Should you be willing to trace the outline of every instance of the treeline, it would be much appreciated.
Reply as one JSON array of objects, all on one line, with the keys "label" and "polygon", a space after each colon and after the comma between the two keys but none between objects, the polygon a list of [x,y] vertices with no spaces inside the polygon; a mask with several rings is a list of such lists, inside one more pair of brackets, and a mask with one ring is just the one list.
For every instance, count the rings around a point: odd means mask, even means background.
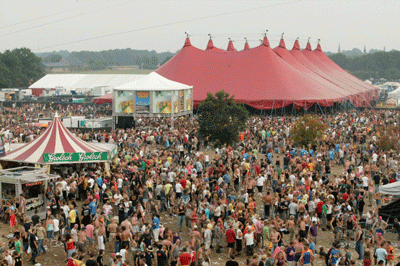
[{"label": "treeline", "polygon": [[7,50],[3,53],[0,53],[0,88],[14,88],[27,87],[31,84],[39,79],[44,76],[44,66],[42,63],[41,58],[37,57],[33,52],[26,48],[20,48],[12,50]]},{"label": "treeline", "polygon": [[137,65],[143,69],[155,69],[167,59],[171,58],[174,54],[169,52],[158,53],[154,50],[150,51],[146,50],[135,50],[129,48],[125,49],[121,49],[107,50],[98,52],[90,51],[84,51],[67,53],[65,51],[37,54],[39,56],[43,58],[45,62],[54,62],[54,60],[61,60],[62,58],[77,59],[85,65],[91,67],[103,68],[109,66],[120,66]]},{"label": "treeline", "polygon": [[388,81],[399,81],[400,77],[400,51],[393,51],[387,52],[378,52],[371,54],[372,53],[367,54],[357,57],[350,58],[345,55],[340,53],[329,56],[333,61],[341,67],[360,79],[364,80],[373,78],[375,80],[382,78],[386,79]]}]

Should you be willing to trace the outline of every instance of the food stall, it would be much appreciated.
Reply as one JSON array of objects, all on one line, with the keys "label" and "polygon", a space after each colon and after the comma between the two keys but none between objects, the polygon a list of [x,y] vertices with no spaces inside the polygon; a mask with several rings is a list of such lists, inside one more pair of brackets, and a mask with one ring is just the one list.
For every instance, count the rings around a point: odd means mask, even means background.
[{"label": "food stall", "polygon": [[59,179],[59,175],[47,174],[45,168],[38,168],[25,166],[23,167],[12,168],[0,171],[0,200],[10,200],[16,198],[22,193],[26,200],[26,215],[30,218],[34,213],[37,208],[38,209],[40,218],[44,219],[46,214],[46,209],[45,192],[49,183]]}]

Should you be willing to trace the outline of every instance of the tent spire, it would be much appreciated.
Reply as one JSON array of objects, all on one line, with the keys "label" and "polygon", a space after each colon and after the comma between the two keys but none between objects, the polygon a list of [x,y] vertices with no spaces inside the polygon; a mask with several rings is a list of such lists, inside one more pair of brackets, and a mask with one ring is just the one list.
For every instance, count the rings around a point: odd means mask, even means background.
[{"label": "tent spire", "polygon": [[300,50],[299,38],[296,38],[296,40],[292,49],[296,50]]},{"label": "tent spire", "polygon": [[209,39],[206,49],[207,50],[214,48],[214,47],[211,34],[208,34],[209,38]]},{"label": "tent spire", "polygon": [[186,40],[185,41],[184,47],[191,46],[191,43],[189,37],[189,33],[187,32],[185,32],[186,36]]},{"label": "tent spire", "polygon": [[270,44],[268,40],[267,35],[268,30],[267,29],[264,33],[264,38],[262,44],[263,45],[265,46],[270,47]]},{"label": "tent spire", "polygon": [[318,39],[318,42],[316,50],[318,51],[322,51],[322,49],[320,43],[320,39]]},{"label": "tent spire", "polygon": [[245,40],[244,50],[249,50],[250,48],[250,46],[249,46],[247,38],[244,38]]},{"label": "tent spire", "polygon": [[279,45],[279,47],[287,49],[286,48],[286,47],[283,37],[284,33],[282,33],[281,38]]},{"label": "tent spire", "polygon": [[227,46],[227,51],[236,51],[234,47],[233,42],[229,37],[228,40],[229,38],[228,48]]},{"label": "tent spire", "polygon": [[309,51],[311,51],[312,50],[310,42],[311,37],[309,37],[308,40],[307,44],[305,49]]}]

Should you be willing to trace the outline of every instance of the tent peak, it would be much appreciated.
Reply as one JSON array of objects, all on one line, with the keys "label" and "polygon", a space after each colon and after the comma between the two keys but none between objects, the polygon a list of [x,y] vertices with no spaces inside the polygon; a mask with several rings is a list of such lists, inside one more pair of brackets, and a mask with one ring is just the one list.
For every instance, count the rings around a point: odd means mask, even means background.
[{"label": "tent peak", "polygon": [[297,38],[294,44],[292,49],[295,50],[300,50],[300,46],[298,38]]},{"label": "tent peak", "polygon": [[310,42],[311,37],[309,37],[308,40],[305,50],[311,51],[312,50]]},{"label": "tent peak", "polygon": [[188,36],[185,40],[184,47],[191,46],[191,42]]},{"label": "tent peak", "polygon": [[210,38],[208,41],[208,43],[206,49],[207,50],[214,48],[214,46],[213,42],[211,38],[211,35]]},{"label": "tent peak", "polygon": [[263,39],[262,45],[269,47],[270,47],[270,44],[268,39],[266,35],[265,35]]},{"label": "tent peak", "polygon": [[229,43],[228,44],[227,51],[236,51],[233,44],[233,42],[229,37]]},{"label": "tent peak", "polygon": [[250,48],[250,46],[249,46],[247,38],[244,38],[245,40],[244,50],[249,50]]},{"label": "tent peak", "polygon": [[322,50],[320,43],[320,39],[318,39],[318,41],[317,48],[315,50],[319,51],[323,51]]},{"label": "tent peak", "polygon": [[283,38],[281,38],[279,45],[279,47],[286,49],[286,47],[285,42]]}]

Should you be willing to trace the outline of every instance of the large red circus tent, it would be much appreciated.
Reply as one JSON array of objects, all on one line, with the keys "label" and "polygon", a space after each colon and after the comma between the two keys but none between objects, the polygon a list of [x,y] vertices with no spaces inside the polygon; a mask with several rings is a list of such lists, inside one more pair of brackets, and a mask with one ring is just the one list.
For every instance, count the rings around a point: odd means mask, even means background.
[{"label": "large red circus tent", "polygon": [[80,163],[101,162],[110,162],[117,152],[117,146],[113,144],[96,144],[87,142],[73,135],[62,123],[60,119],[56,116],[49,127],[39,136],[25,145],[12,151],[5,156],[0,158],[1,161],[10,161],[23,163],[42,164]]},{"label": "large red circus tent", "polygon": [[[272,50],[266,36],[262,43],[262,45],[250,49],[247,42],[243,51],[236,51],[231,40],[229,43],[227,51],[214,47],[211,38],[205,51],[192,46],[189,37],[185,41],[184,46],[173,58],[156,70],[157,73],[171,80],[187,84],[193,85],[193,98],[195,107],[206,98],[208,92],[213,93],[224,90],[234,96],[238,101],[257,109],[273,109],[282,108],[293,104],[297,108],[309,109],[315,103],[323,107],[332,106],[337,102],[352,101],[357,107],[369,105],[372,98],[367,96],[375,89],[355,78],[349,79],[347,75],[352,76],[343,70],[342,76],[337,69],[333,76],[331,66],[322,62],[318,55],[314,56],[322,63],[318,66],[314,64],[303,53],[302,55],[307,62],[300,61],[290,52],[283,47]],[[360,101],[354,101],[358,97],[362,97]]]}]

